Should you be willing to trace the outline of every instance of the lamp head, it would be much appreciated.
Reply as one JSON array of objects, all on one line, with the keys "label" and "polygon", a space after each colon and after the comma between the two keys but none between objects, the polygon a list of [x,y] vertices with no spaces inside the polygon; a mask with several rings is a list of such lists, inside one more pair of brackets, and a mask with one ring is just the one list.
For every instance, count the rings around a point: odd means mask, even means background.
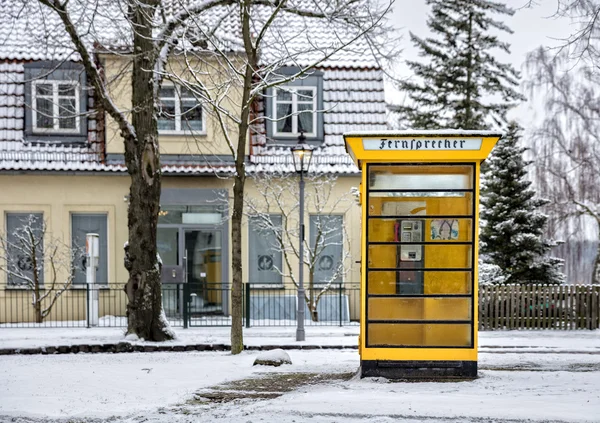
[{"label": "lamp head", "polygon": [[312,158],[313,148],[306,143],[306,138],[302,131],[298,138],[298,144],[290,148],[292,154],[295,171],[302,174],[308,172],[311,162]]}]

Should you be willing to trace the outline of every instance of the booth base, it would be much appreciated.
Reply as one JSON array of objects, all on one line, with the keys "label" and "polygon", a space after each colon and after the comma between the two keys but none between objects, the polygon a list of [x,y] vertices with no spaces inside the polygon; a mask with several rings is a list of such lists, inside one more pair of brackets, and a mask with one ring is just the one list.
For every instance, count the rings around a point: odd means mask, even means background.
[{"label": "booth base", "polygon": [[361,360],[361,378],[368,377],[384,377],[390,379],[434,379],[477,378],[477,361],[398,361],[376,360]]}]

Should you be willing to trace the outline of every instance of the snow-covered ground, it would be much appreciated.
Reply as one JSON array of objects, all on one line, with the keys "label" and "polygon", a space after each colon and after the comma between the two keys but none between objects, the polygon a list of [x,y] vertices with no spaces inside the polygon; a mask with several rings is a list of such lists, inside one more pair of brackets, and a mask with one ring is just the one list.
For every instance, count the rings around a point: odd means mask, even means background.
[{"label": "snow-covered ground", "polygon": [[[600,422],[600,331],[509,331],[480,333],[480,378],[474,381],[435,383],[429,382],[405,383],[368,379],[335,380],[314,386],[305,386],[271,399],[236,400],[231,402],[196,405],[187,402],[196,393],[205,391],[225,382],[279,373],[351,374],[357,371],[359,358],[356,350],[288,350],[294,364],[277,368],[253,367],[253,362],[259,352],[245,352],[235,357],[225,352],[36,355],[0,356],[0,422],[96,421],[114,416],[111,422],[286,422],[309,420],[313,422],[417,422],[445,420],[454,422],[512,421]],[[0,347],[118,342],[123,339],[122,330],[106,329],[63,330],[13,329],[0,331]],[[357,328],[320,327],[307,329],[307,344],[352,345],[356,343]],[[245,342],[249,344],[293,344],[294,328],[253,328],[245,331]],[[203,328],[177,331],[179,339],[173,343],[228,343],[229,328]]]},{"label": "snow-covered ground", "polygon": [[[563,331],[524,330],[514,331],[479,332],[479,345],[481,351],[502,351],[507,348],[519,348],[530,352],[552,350],[575,351],[600,351],[600,330],[592,331]],[[0,348],[26,348],[80,344],[98,344],[117,343],[125,340],[123,328],[58,328],[54,329],[34,328],[21,328],[17,329],[0,329]],[[283,345],[287,344],[308,345],[329,345],[356,346],[358,341],[359,326],[314,326],[306,327],[306,342],[295,342],[295,327],[289,327],[254,327],[244,330],[244,344],[249,345]],[[178,338],[167,343],[171,345],[202,344],[230,344],[230,327],[204,327],[187,329],[173,328]],[[128,342],[146,344],[150,343],[127,339]]]},{"label": "snow-covered ground", "polygon": [[374,379],[339,380],[315,386],[305,386],[274,399],[248,400],[202,405],[187,404],[194,392],[201,392],[224,382],[276,373],[351,373],[357,370],[359,359],[357,352],[348,350],[293,350],[288,352],[294,364],[276,368],[251,366],[258,353],[245,352],[238,356],[218,352],[101,354],[79,354],[40,356],[0,356],[0,421],[20,422],[17,417],[31,418],[22,421],[44,422],[53,420],[77,422],[114,417],[111,422],[284,422],[410,422],[449,421],[463,422],[516,421],[599,422],[600,418],[600,356],[595,354],[494,354],[480,354],[480,378],[474,381],[435,383],[429,382],[405,383]]}]

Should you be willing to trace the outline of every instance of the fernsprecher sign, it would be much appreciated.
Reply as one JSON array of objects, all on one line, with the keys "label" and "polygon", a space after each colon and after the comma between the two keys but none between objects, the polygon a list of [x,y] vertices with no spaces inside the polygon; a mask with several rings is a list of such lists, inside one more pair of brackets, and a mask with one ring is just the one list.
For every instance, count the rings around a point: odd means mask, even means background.
[{"label": "fernsprecher sign", "polygon": [[481,150],[482,138],[420,138],[390,139],[363,139],[363,146],[364,150],[431,150]]}]

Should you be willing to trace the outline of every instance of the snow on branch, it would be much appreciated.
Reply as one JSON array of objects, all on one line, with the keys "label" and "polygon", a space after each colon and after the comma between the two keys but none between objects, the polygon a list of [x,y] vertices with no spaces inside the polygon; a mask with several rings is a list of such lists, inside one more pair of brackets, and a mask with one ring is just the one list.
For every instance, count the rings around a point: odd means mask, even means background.
[{"label": "snow on branch", "polygon": [[8,286],[22,288],[31,293],[31,302],[36,314],[36,320],[39,324],[49,315],[55,303],[66,290],[72,285],[75,275],[74,268],[80,261],[83,255],[83,251],[68,246],[57,239],[50,237],[47,225],[39,215],[30,214],[26,217],[18,218],[19,225],[9,233],[0,234],[0,272],[5,274]]},{"label": "snow on branch", "polygon": [[[307,177],[305,195],[305,223],[304,256],[301,260],[308,271],[308,282],[306,286],[305,299],[313,318],[318,320],[317,309],[318,303],[323,294],[338,286],[350,270],[351,257],[347,227],[351,209],[355,204],[352,191],[340,194],[336,176],[314,176]],[[246,198],[246,213],[254,229],[270,243],[269,250],[282,255],[283,268],[273,267],[282,277],[289,279],[298,287],[297,271],[300,258],[299,249],[300,237],[299,226],[298,179],[294,174],[254,174],[251,178],[256,195]]]}]

